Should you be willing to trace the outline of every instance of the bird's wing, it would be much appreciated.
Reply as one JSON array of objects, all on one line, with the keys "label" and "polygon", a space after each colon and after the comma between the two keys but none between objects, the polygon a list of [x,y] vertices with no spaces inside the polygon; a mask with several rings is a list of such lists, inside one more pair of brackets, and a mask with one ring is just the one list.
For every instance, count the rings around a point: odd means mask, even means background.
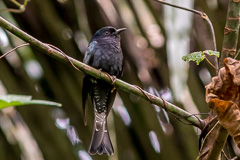
[{"label": "bird's wing", "polygon": [[[82,91],[82,104],[83,112],[84,124],[87,125],[86,114],[86,102],[88,97],[88,93],[90,92],[91,87],[91,83],[88,75],[86,75],[83,80]],[[89,63],[92,63],[95,51],[95,49],[94,49],[97,42],[95,41],[94,41],[90,43],[85,53],[84,57],[83,62],[88,65],[92,65]]]},{"label": "bird's wing", "polygon": [[124,65],[124,61],[121,62],[123,62],[121,68],[120,69],[120,73],[118,77],[116,78],[121,78],[123,75]]},{"label": "bird's wing", "polygon": [[90,65],[91,62],[93,58],[95,51],[95,47],[97,43],[98,42],[94,41],[90,43],[85,53],[83,61],[85,64]]},{"label": "bird's wing", "polygon": [[88,94],[91,88],[91,83],[89,79],[89,77],[90,76],[86,75],[83,80],[82,91],[82,100],[83,116],[85,126],[87,125],[86,114],[86,103],[88,96]]}]

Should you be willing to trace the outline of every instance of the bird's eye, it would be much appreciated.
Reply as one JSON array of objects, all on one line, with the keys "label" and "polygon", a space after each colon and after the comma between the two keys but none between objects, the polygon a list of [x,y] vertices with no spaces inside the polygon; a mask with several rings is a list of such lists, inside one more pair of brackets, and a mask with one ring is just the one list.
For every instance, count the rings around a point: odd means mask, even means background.
[{"label": "bird's eye", "polygon": [[105,35],[109,35],[110,33],[111,32],[107,31],[106,30]]}]

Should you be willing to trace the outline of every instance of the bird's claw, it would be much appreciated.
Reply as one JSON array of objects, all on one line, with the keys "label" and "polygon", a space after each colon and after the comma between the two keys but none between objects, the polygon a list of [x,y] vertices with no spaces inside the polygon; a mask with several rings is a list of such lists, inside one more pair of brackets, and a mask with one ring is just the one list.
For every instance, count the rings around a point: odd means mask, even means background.
[{"label": "bird's claw", "polygon": [[112,85],[114,85],[114,83],[115,83],[117,79],[116,76],[112,75],[114,76],[109,75],[108,73],[104,72],[107,76],[107,77],[111,79]]},{"label": "bird's claw", "polygon": [[112,84],[113,85],[114,85],[117,79],[117,77],[113,75],[111,78]]},{"label": "bird's claw", "polygon": [[113,87],[111,91],[112,94],[117,88],[115,87]]}]

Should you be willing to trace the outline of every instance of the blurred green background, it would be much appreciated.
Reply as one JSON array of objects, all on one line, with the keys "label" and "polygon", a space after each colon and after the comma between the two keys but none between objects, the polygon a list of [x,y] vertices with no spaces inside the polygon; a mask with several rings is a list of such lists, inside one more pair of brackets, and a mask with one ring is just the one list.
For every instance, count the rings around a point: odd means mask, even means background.
[{"label": "blurred green background", "polygon": [[[57,108],[46,106],[29,106],[3,109],[0,113],[0,160],[7,160],[98,160],[108,159],[113,160],[189,160],[196,159],[198,152],[198,136],[201,132],[193,127],[182,123],[157,106],[152,105],[148,102],[140,98],[120,90],[116,98],[113,109],[108,119],[111,140],[115,149],[115,156],[90,156],[87,152],[91,140],[93,117],[93,112],[90,101],[88,107],[88,125],[84,126],[82,115],[81,100],[82,81],[84,74],[67,65],[63,64],[31,47],[27,46],[19,49],[0,60],[0,94],[11,94],[32,95],[34,99],[41,99],[55,101],[63,104],[63,108]],[[70,56],[81,61],[92,35],[102,27],[111,25],[117,28],[126,27],[127,31],[122,34],[121,43],[124,55],[124,69],[123,80],[127,82],[141,87],[150,92],[160,96],[193,114],[209,112],[205,100],[205,85],[210,82],[215,73],[214,69],[205,61],[198,66],[193,63],[189,63],[182,61],[181,57],[189,53],[202,50],[213,49],[212,38],[208,27],[202,18],[189,12],[166,6],[154,1],[146,0],[33,0],[27,3],[25,12],[18,14],[2,10],[8,8],[18,9],[10,0],[0,0],[0,15],[26,32],[43,42],[54,45]],[[168,2],[189,8],[193,8],[204,12],[208,15],[212,22],[216,33],[217,45],[218,50],[221,50],[228,0],[203,0],[199,1],[187,0],[169,0]],[[23,43],[20,39],[0,28],[0,55]],[[24,0],[18,0],[22,5]]]}]

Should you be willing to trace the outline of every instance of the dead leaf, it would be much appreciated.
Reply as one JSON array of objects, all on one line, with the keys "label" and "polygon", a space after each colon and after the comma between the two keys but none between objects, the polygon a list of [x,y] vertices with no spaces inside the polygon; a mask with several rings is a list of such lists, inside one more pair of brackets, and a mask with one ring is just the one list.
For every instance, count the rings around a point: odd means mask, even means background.
[{"label": "dead leaf", "polygon": [[224,60],[224,67],[219,70],[218,76],[212,78],[212,82],[206,86],[206,100],[209,105],[209,107],[215,110],[218,114],[218,118],[219,122],[224,128],[228,130],[229,133],[233,138],[235,142],[238,146],[240,149],[240,93],[240,61],[231,58],[227,58],[225,59]]}]

